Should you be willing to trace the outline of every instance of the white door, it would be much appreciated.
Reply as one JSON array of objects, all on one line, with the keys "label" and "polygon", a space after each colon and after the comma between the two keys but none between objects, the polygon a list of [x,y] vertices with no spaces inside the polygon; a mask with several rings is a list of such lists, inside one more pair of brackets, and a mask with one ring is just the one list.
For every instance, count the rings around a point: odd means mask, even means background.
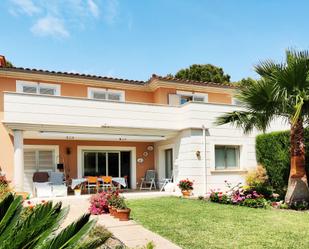
[{"label": "white door", "polygon": [[33,189],[33,173],[39,171],[43,172],[47,172],[54,171],[55,169],[55,151],[51,149],[24,149],[24,190],[31,193]]}]

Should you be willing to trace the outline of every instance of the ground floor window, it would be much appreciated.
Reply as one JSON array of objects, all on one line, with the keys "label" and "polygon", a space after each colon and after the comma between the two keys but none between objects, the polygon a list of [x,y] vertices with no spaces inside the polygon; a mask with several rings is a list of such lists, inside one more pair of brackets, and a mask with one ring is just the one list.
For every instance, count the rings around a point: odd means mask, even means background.
[{"label": "ground floor window", "polygon": [[220,145],[216,145],[215,148],[215,168],[218,169],[223,169],[238,168],[239,166],[240,149],[239,146],[230,146]]}]

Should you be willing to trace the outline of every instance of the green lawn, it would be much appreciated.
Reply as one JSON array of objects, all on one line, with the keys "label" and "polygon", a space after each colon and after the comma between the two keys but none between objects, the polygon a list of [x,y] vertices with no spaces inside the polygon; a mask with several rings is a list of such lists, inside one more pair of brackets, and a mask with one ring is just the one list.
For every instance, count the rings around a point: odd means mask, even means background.
[{"label": "green lawn", "polygon": [[132,210],[132,215],[133,219],[140,223],[145,227],[157,233],[184,248],[192,249],[213,248],[251,248],[309,248],[309,212],[301,212],[281,210],[271,210],[257,209],[212,203],[196,200],[191,200],[174,197],[164,197],[151,199],[130,200],[129,205]]}]

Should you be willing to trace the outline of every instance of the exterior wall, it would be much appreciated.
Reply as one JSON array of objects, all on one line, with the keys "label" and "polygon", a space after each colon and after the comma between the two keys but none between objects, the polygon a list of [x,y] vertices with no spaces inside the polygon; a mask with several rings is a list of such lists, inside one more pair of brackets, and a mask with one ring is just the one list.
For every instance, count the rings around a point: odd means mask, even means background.
[{"label": "exterior wall", "polygon": [[[177,90],[177,84],[174,88],[170,88],[160,87],[152,91],[141,91],[137,90],[123,89],[125,91],[126,101],[131,102],[150,103],[154,103],[159,104],[168,105],[168,94],[175,94]],[[87,92],[88,87],[100,88],[117,89],[112,87],[107,87],[102,84],[102,86],[97,86],[82,84],[65,83],[60,81],[50,81],[44,80],[44,76],[42,76],[42,80],[32,80],[35,82],[40,82],[44,83],[57,84],[61,86],[61,96],[78,97],[87,98]],[[214,92],[206,91],[201,90],[196,92],[207,93],[208,95],[208,99],[210,103],[218,103],[231,104],[231,94]],[[16,80],[24,80],[22,79],[18,79],[0,77],[0,87],[1,95],[3,91],[16,91]],[[2,100],[0,103],[0,109],[3,102]]]},{"label": "exterior wall", "polygon": [[[88,141],[81,141],[59,140],[43,140],[25,139],[24,144],[27,145],[55,145],[59,146],[59,158],[63,160],[65,165],[66,169],[70,169],[66,171],[69,178],[75,178],[78,176],[77,173],[77,146],[108,146],[131,147],[136,147],[136,157],[143,157],[143,152],[147,151],[147,146],[152,145],[153,147],[153,143],[143,142],[122,142]],[[143,163],[137,163],[136,173],[137,185],[139,184],[141,179],[145,174],[148,169],[154,169],[154,152],[149,152],[149,155],[145,158]],[[66,148],[70,148],[72,154],[68,155],[66,153]]]},{"label": "exterior wall", "polygon": [[[1,122],[0,123],[0,167],[3,172],[7,175],[8,179],[12,179],[13,173],[13,142],[7,130]],[[1,79],[0,84],[0,120],[4,120],[4,96],[3,91],[16,91],[16,87],[15,80],[11,79]]]}]

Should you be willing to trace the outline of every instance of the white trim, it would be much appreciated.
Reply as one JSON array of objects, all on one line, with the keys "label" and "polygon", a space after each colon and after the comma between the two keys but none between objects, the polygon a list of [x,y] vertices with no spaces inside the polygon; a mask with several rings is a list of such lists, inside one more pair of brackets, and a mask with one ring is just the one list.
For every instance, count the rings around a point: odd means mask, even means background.
[{"label": "white trim", "polygon": [[[211,157],[209,158],[210,162],[210,171],[212,172],[217,170],[220,171],[224,171],[228,172],[230,170],[238,170],[236,171],[246,170],[247,156],[248,152],[247,151],[248,144],[245,143],[245,142],[229,140],[221,141],[215,140],[217,141],[212,141],[210,145],[210,153]],[[215,164],[215,146],[238,146],[239,148],[239,167],[231,169],[216,169]]]},{"label": "white trim", "polygon": [[54,169],[56,172],[57,168],[57,164],[59,163],[59,146],[57,145],[24,145],[24,150],[26,149],[43,150],[53,150],[55,151],[54,158],[55,166],[54,164]]},{"label": "white trim", "polygon": [[136,147],[132,147],[114,146],[77,146],[77,172],[78,178],[82,178],[82,172],[83,172],[82,168],[83,162],[82,164],[83,156],[82,151],[85,150],[93,150],[112,151],[130,151],[131,153],[130,175],[131,183],[130,181],[131,187],[132,189],[136,189]]},{"label": "white trim", "polygon": [[[181,91],[177,90],[176,93],[177,95],[184,96],[192,96],[193,102],[202,103],[208,103],[208,93],[195,92],[185,91]],[[198,101],[194,101],[194,97],[203,97],[204,99],[204,101],[202,102]]]},{"label": "white trim", "polygon": [[87,92],[88,93],[87,95],[89,99],[94,99],[93,97],[93,93],[95,92],[106,93],[106,98],[103,100],[109,101],[113,101],[108,99],[108,93],[116,93],[120,94],[120,102],[124,102],[125,100],[125,91],[121,90],[110,89],[102,88],[98,88],[88,87]]},{"label": "white trim", "polygon": [[48,95],[50,96],[60,96],[61,94],[61,85],[59,84],[44,83],[38,82],[28,81],[20,80],[16,80],[16,91],[22,93],[23,93],[23,86],[29,86],[36,87],[36,94],[41,95],[46,95],[48,94],[40,94],[39,90],[40,88],[40,86],[51,88],[55,90],[55,94],[53,95]]}]

